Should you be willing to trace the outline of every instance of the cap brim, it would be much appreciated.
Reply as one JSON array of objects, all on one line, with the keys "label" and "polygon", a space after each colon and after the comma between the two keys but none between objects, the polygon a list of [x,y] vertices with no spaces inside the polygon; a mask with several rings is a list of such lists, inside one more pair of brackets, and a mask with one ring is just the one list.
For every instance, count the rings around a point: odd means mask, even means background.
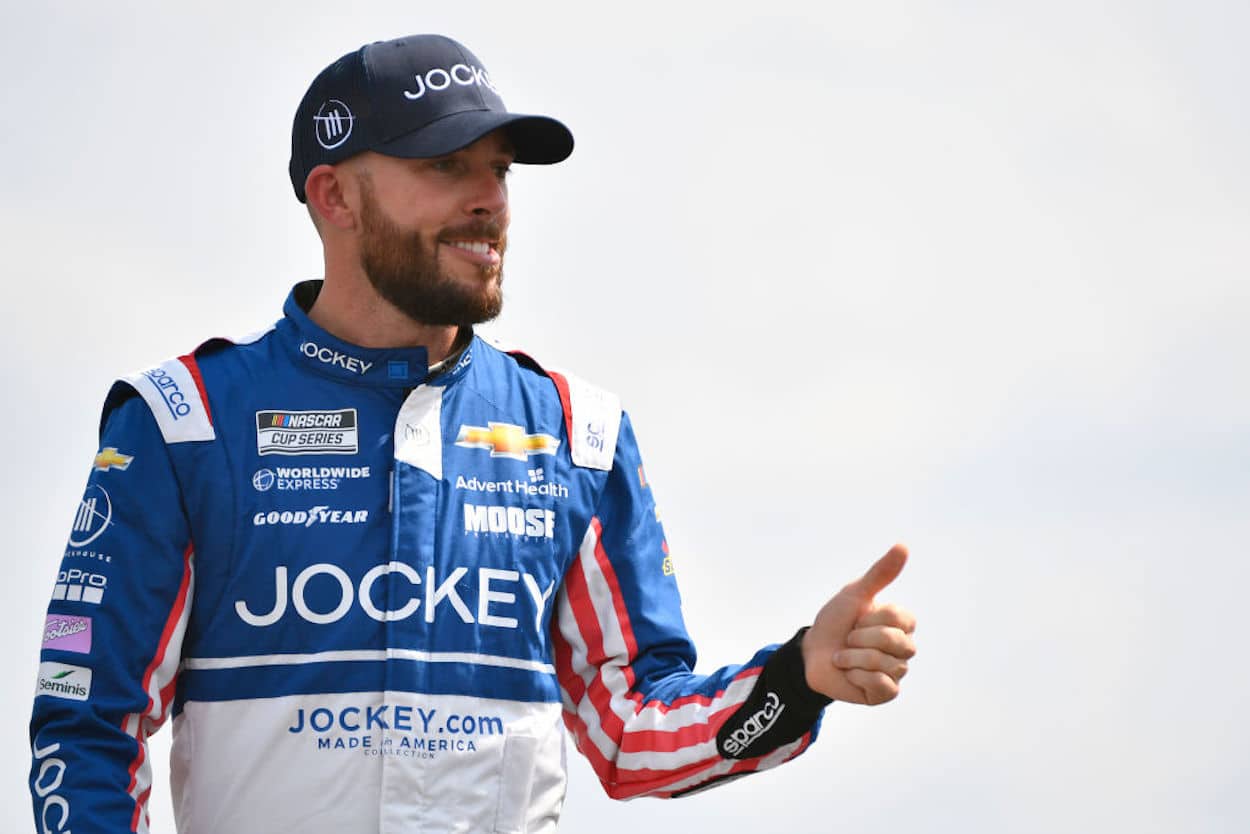
[{"label": "cap brim", "polygon": [[470,110],[447,115],[412,132],[375,146],[373,150],[386,155],[407,158],[427,158],[445,155],[466,147],[494,130],[505,128],[515,150],[515,161],[524,164],[552,164],[565,160],[571,153],[574,145],[572,134],[564,124],[550,117],[500,112],[489,110]]}]

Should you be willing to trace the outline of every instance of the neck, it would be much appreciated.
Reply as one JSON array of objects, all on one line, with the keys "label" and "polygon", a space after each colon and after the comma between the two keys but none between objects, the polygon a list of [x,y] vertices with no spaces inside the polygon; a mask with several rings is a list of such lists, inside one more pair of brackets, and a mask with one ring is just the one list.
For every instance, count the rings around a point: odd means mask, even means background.
[{"label": "neck", "polygon": [[367,348],[426,347],[430,364],[434,365],[446,358],[455,344],[459,328],[454,325],[430,325],[416,322],[380,296],[359,268],[334,268],[327,256],[324,284],[308,316],[312,321],[339,339]]}]

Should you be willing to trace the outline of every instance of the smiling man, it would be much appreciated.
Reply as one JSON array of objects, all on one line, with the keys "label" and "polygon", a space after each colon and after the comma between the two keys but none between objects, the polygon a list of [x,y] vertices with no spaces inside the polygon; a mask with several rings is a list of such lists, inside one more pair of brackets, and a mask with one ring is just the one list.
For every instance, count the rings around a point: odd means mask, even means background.
[{"label": "smiling man", "polygon": [[615,395],[477,339],[472,327],[499,314],[509,216],[507,174],[512,163],[556,163],[572,153],[572,134],[554,118],[508,113],[481,61],[450,38],[425,35],[372,44],[337,60],[314,80],[294,118],[290,175],[297,198],[306,203],[324,247],[325,278],[295,286],[276,325],[242,340],[209,340],[192,352],[118,381],[104,404],[101,440],[49,608],[31,728],[34,813],[40,832],[146,831],[151,784],[146,739],[173,715],[173,790],[179,832],[551,832],[557,823],[565,791],[565,727],[613,797],[677,796],[784,762],[808,748],[830,699],[870,705],[893,699],[913,653],[914,617],[874,598],[902,569],[907,553],[897,546],[839,592],[787,642],[758,649],[743,664],[695,675],[695,651],[683,625],[674,571],[629,420]]}]

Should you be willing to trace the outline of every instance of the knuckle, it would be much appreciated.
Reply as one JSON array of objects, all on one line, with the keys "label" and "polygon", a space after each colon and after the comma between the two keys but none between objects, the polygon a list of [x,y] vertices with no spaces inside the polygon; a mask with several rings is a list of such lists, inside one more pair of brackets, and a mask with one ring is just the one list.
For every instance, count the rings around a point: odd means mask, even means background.
[{"label": "knuckle", "polygon": [[897,683],[891,678],[882,674],[874,675],[873,683],[868,692],[872,704],[876,705],[890,701],[897,696],[899,689]]},{"label": "knuckle", "polygon": [[909,659],[915,655],[916,651],[914,643],[905,633],[899,632],[892,635],[890,654],[904,660]]}]

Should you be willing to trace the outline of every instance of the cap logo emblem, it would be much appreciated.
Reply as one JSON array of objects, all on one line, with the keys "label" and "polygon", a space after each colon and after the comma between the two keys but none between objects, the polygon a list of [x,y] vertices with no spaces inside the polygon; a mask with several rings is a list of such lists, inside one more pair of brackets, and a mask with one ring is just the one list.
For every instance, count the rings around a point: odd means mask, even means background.
[{"label": "cap logo emblem", "polygon": [[317,142],[326,150],[331,150],[343,144],[350,137],[354,122],[354,116],[346,104],[338,100],[331,99],[322,104],[314,117]]},{"label": "cap logo emblem", "polygon": [[487,71],[478,67],[472,67],[458,63],[447,69],[439,68],[430,69],[422,75],[415,75],[416,91],[403,90],[403,95],[410,100],[421,99],[427,91],[438,92],[447,89],[453,82],[460,86],[482,85],[499,94]]}]

